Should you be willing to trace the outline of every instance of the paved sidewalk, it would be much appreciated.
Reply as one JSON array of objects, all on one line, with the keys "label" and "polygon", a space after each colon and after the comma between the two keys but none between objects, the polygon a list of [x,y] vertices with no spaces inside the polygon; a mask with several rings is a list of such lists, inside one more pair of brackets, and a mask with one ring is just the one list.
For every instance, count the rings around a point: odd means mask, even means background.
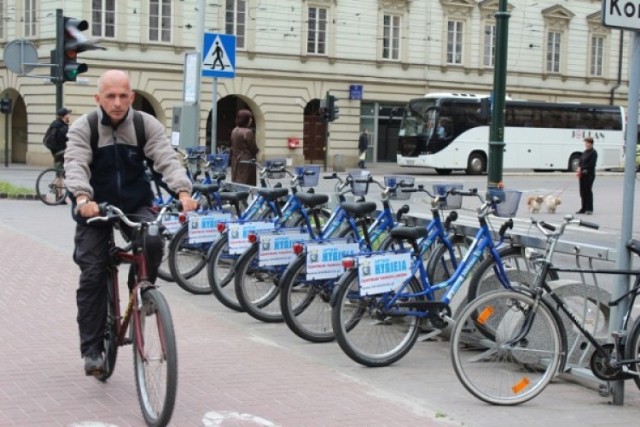
[{"label": "paved sidewalk", "polygon": [[[371,369],[357,365],[343,354],[336,343],[310,344],[296,337],[282,324],[263,324],[242,313],[231,312],[209,295],[191,295],[172,284],[162,283],[162,291],[170,303],[178,339],[179,355],[179,387],[177,404],[171,426],[354,426],[447,425],[489,427],[534,426],[557,427],[580,426],[635,426],[640,416],[640,394],[630,381],[626,385],[625,406],[611,406],[610,398],[600,397],[594,383],[576,384],[576,378],[557,379],[536,399],[516,408],[494,407],[478,401],[465,391],[453,374],[446,341],[419,342],[405,358],[389,368]],[[105,385],[83,375],[78,349],[74,299],[78,270],[71,260],[73,224],[69,218],[69,207],[51,207],[27,201],[0,200],[0,391],[0,426],[143,426],[136,398],[130,347],[121,349],[115,374]]]},{"label": "paved sidewalk", "polygon": [[[171,426],[354,426],[449,425],[482,427],[543,426],[548,427],[637,425],[640,414],[640,394],[632,382],[626,382],[625,406],[612,406],[611,398],[598,396],[596,383],[566,376],[556,380],[539,397],[521,406],[508,408],[487,405],[473,398],[459,383],[452,370],[447,341],[420,342],[402,360],[388,368],[372,369],[359,366],[343,354],[336,343],[310,344],[296,337],[282,324],[263,324],[243,313],[232,312],[221,305],[210,295],[192,296],[173,284],[161,283],[161,289],[169,302],[177,331],[179,354],[179,382],[178,399]],[[45,206],[40,202],[0,199],[0,382],[0,426],[48,426],[83,427],[143,425],[137,401],[130,348],[121,348],[115,375],[105,384],[84,376],[78,350],[75,299],[78,271],[71,259],[73,227],[68,206]],[[9,171],[0,167],[0,181],[23,183],[34,182],[39,169],[11,167]],[[379,168],[374,174],[397,173]]]}]

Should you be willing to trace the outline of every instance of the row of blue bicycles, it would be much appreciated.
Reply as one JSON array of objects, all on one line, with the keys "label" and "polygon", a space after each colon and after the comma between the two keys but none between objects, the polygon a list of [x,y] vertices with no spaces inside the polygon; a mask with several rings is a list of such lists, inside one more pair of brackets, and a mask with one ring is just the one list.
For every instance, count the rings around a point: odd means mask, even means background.
[{"label": "row of blue bicycles", "polygon": [[[322,178],[335,181],[334,208],[328,210],[329,195],[314,193],[313,188],[319,181],[319,167],[298,167],[291,173],[282,161],[268,162],[263,166],[253,161],[259,171],[261,186],[250,191],[227,191],[220,174],[211,174],[216,182],[195,185],[194,190],[202,195],[203,209],[173,231],[167,247],[163,277],[196,294],[213,294],[225,306],[265,322],[285,322],[296,335],[311,342],[337,341],[348,356],[366,366],[385,366],[397,361],[409,351],[421,333],[437,334],[451,320],[450,302],[473,272],[484,275],[496,272],[501,286],[510,287],[509,272],[517,271],[518,276],[529,277],[531,265],[524,257],[522,248],[504,244],[506,231],[513,223],[505,221],[496,233],[490,226],[490,215],[496,212],[499,197],[483,201],[477,190],[462,191],[459,186],[434,186],[433,191],[414,185],[412,177],[388,176],[380,183],[364,171],[354,171],[342,177],[335,173]],[[426,226],[408,225],[403,222],[409,209],[405,203],[395,212],[390,204],[394,200],[406,200],[415,192],[426,194],[430,200],[431,219]],[[473,239],[457,231],[454,226],[463,196],[480,199],[477,216],[479,227]],[[490,280],[472,280],[467,292],[471,300],[476,297]],[[365,200],[371,185],[379,186],[381,193],[381,210],[375,201]],[[193,238],[205,228],[209,231],[207,240]],[[279,185],[286,176],[291,178],[288,189]],[[388,259],[399,258],[392,266]],[[269,186],[276,178],[278,185]]]},{"label": "row of blue bicycles", "polygon": [[[512,212],[501,210],[506,195],[498,190],[483,197],[474,189],[464,191],[460,185],[435,185],[431,191],[407,176],[386,176],[380,182],[361,169],[344,175],[333,173],[321,178],[334,181],[334,195],[318,194],[313,190],[320,180],[320,167],[309,166],[287,169],[284,160],[271,160],[262,165],[255,161],[248,162],[258,167],[261,187],[235,190],[224,181],[224,173],[211,173],[211,181],[193,186],[202,201],[202,209],[182,222],[168,215],[167,250],[163,275],[191,293],[215,295],[218,301],[233,311],[242,311],[263,322],[284,322],[299,338],[316,343],[336,341],[345,354],[358,363],[371,367],[389,366],[404,357],[418,341],[450,333],[453,367],[462,384],[476,397],[494,404],[517,404],[533,398],[564,368],[571,343],[565,322],[549,300],[562,293],[549,290],[552,297],[541,298],[547,284],[559,280],[558,268],[552,268],[551,257],[566,225],[598,227],[567,216],[559,227],[531,219],[532,224],[546,236],[547,247],[543,254],[512,243],[507,232],[513,225]],[[635,355],[600,345],[598,339],[588,340],[593,347],[591,368],[616,379],[635,371],[640,349],[640,332],[636,333]],[[394,212],[391,202],[406,200],[414,193],[422,193],[431,214],[425,223],[417,224],[405,203]],[[475,234],[466,233],[456,223],[463,197],[477,201]],[[380,187],[380,204],[367,198],[371,186]],[[503,217],[498,228],[491,225],[494,217]],[[577,320],[575,331],[584,333]]]}]

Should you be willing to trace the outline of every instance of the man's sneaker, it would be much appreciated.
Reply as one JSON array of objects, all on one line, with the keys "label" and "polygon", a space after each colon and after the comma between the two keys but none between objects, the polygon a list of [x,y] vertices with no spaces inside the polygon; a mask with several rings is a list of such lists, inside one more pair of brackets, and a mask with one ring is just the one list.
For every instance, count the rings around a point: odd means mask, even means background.
[{"label": "man's sneaker", "polygon": [[84,356],[85,362],[85,372],[87,376],[92,376],[98,375],[102,373],[104,364],[102,355],[98,353],[90,353]]}]

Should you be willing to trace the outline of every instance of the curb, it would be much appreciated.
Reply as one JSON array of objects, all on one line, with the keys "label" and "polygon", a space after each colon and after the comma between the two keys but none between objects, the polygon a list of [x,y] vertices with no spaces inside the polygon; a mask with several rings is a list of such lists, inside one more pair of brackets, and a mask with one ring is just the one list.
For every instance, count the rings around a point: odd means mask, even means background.
[{"label": "curb", "polygon": [[12,194],[10,195],[6,193],[0,193],[0,199],[6,199],[27,200],[38,200],[37,196],[33,194]]}]

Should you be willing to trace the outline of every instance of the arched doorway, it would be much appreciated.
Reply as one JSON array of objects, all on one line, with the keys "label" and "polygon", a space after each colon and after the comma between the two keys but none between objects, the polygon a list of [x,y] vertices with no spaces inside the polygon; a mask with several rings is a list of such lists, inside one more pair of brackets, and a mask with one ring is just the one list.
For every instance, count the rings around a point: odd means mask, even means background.
[{"label": "arched doorway", "polygon": [[324,155],[325,135],[327,123],[323,119],[320,109],[320,100],[314,99],[306,104],[304,111],[303,136],[304,141],[303,148],[303,154],[305,161],[312,163],[314,161],[324,161]]},{"label": "arched doorway", "polygon": [[[220,150],[228,150],[230,147],[230,138],[231,132],[235,126],[235,118],[237,110],[246,109],[251,110],[254,117],[253,126],[256,127],[255,112],[243,99],[235,95],[228,95],[218,101],[217,106],[216,137],[216,147]],[[211,110],[209,112],[206,123],[206,146],[211,148]],[[254,128],[254,134],[256,133]]]},{"label": "arched doorway", "polygon": [[[5,97],[10,98],[12,102],[10,114],[2,114],[3,121],[0,130],[5,143],[1,145],[2,149],[2,157],[5,162],[27,164],[28,138],[28,133],[27,129],[28,121],[28,117],[24,100],[20,94],[12,89],[8,89],[1,97]],[[7,119],[9,122],[9,126],[5,126]],[[8,130],[8,134],[4,133]]]},{"label": "arched doorway", "polygon": [[136,95],[133,102],[132,106],[135,110],[142,111],[151,115],[157,117],[155,110],[153,106],[150,101],[146,98],[144,94],[136,91]]}]

